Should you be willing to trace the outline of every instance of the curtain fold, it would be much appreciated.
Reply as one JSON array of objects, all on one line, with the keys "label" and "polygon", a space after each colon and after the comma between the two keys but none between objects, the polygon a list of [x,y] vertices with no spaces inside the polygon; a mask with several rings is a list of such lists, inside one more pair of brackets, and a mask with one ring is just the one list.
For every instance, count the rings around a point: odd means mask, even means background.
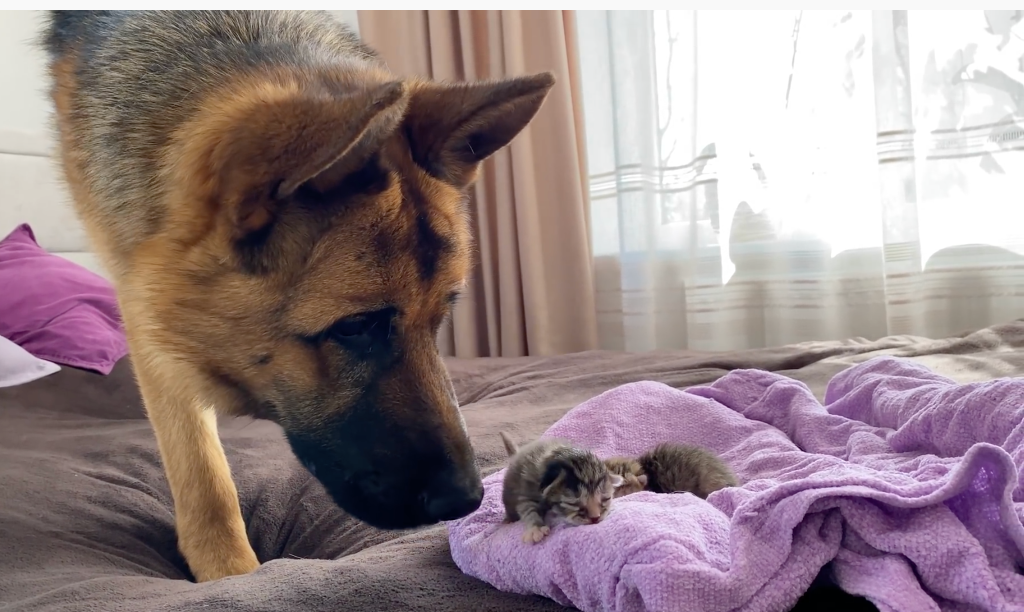
[{"label": "curtain fold", "polygon": [[505,78],[551,70],[558,82],[531,125],[506,148],[486,161],[471,194],[470,209],[479,256],[466,294],[456,307],[450,328],[443,331],[439,340],[443,352],[461,357],[543,355],[589,350],[598,346],[589,221],[590,210],[574,13],[559,11],[359,11],[360,36],[379,52],[394,73],[451,81]]},{"label": "curtain fold", "polygon": [[725,350],[771,346],[803,341],[906,334],[943,337],[1024,316],[1024,28],[1021,11],[678,11],[579,11],[577,17],[587,144],[598,334],[601,348],[635,350],[674,348]]}]

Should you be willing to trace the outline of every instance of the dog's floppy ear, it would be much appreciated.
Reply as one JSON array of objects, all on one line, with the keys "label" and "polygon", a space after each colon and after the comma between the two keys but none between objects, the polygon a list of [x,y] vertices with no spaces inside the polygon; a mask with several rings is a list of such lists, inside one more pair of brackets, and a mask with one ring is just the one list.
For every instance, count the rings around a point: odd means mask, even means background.
[{"label": "dog's floppy ear", "polygon": [[533,119],[556,80],[550,72],[502,80],[450,84],[427,82],[416,85],[411,93],[408,112],[404,124],[414,160],[432,176],[461,188],[473,181],[479,163],[507,144]]},{"label": "dog's floppy ear", "polygon": [[272,93],[251,103],[233,117],[231,126],[213,149],[210,168],[217,184],[216,199],[231,218],[236,239],[242,240],[269,228],[284,202],[304,186],[323,192],[338,184],[346,175],[357,170],[398,126],[406,109],[409,95],[402,82],[391,82],[345,94],[339,94],[324,90]]}]

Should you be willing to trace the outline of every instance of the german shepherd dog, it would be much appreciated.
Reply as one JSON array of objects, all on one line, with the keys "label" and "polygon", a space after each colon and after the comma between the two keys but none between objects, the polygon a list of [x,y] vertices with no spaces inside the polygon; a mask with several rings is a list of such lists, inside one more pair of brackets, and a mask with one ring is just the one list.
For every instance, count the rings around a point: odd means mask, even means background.
[{"label": "german shepherd dog", "polygon": [[260,565],[247,538],[235,486],[216,430],[216,413],[269,419],[281,425],[294,453],[344,510],[372,525],[388,529],[408,528],[463,517],[480,506],[483,488],[454,392],[436,345],[436,335],[466,281],[471,264],[471,236],[466,207],[467,190],[483,160],[507,144],[532,120],[555,81],[549,73],[497,81],[451,84],[398,78],[348,29],[325,13],[279,11],[52,11],[43,38],[49,61],[62,168],[79,216],[115,284],[137,378],[173,495],[178,545],[196,579],[206,581],[249,572]]}]

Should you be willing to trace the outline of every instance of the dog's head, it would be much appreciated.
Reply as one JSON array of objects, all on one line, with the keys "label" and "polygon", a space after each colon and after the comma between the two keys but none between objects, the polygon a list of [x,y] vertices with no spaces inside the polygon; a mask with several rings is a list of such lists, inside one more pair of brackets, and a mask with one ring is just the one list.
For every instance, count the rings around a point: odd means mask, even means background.
[{"label": "dog's head", "polygon": [[167,176],[174,187],[167,225],[184,271],[174,286],[161,289],[173,337],[204,370],[214,402],[281,424],[296,455],[347,512],[383,528],[403,528],[461,517],[478,508],[483,489],[453,389],[436,345],[437,334],[466,282],[473,258],[466,193],[482,160],[510,142],[534,116],[554,82],[550,73],[501,81],[448,85],[430,82],[386,82],[385,77],[291,76],[239,86],[234,94],[211,98],[194,121],[177,132]]}]

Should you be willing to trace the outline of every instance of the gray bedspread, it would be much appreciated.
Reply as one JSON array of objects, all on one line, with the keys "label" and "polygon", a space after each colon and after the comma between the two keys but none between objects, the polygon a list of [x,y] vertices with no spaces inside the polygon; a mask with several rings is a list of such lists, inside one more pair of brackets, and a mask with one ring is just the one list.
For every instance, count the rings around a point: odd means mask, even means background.
[{"label": "gray bedspread", "polygon": [[[467,612],[562,609],[551,601],[502,593],[460,573],[451,560],[444,526],[403,533],[383,532],[358,523],[336,508],[318,484],[295,462],[275,424],[238,420],[222,422],[222,435],[238,485],[251,541],[264,565],[251,575],[202,584],[194,584],[175,545],[170,495],[126,358],[108,378],[70,368],[28,385],[0,390],[0,611],[238,610],[267,611],[455,610]],[[820,397],[830,376],[851,364],[882,353],[908,357],[962,382],[1024,373],[1024,323],[1016,322],[945,340],[893,337],[874,342],[860,341],[807,343],[775,349],[724,353],[659,352],[643,354],[592,352],[546,358],[450,360],[450,370],[485,474],[500,468],[504,459],[498,432],[505,429],[521,440],[538,435],[574,405],[614,386],[640,380],[655,380],[680,388],[712,381],[733,368],[757,368],[778,371],[807,383]]]}]

